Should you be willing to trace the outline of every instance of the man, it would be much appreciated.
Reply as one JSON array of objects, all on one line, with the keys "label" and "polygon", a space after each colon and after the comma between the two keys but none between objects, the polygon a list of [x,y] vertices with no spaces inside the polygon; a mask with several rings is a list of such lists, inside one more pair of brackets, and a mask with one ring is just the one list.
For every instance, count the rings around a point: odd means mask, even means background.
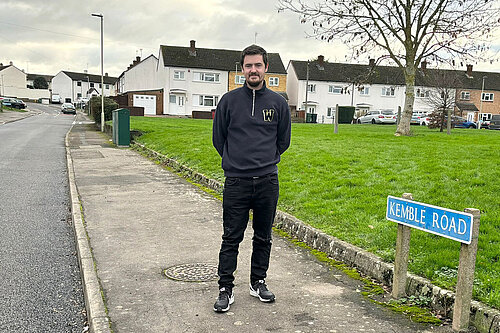
[{"label": "man", "polygon": [[253,212],[252,226],[254,233],[252,240],[253,249],[251,258],[250,295],[257,297],[263,302],[274,302],[275,296],[267,287],[265,281],[271,249],[271,234],[279,193],[278,173],[277,164],[280,160],[280,156],[290,146],[291,124],[289,107],[284,98],[276,93],[266,88],[264,78],[268,68],[267,52],[261,47],[252,45],[243,50],[240,61],[246,81],[242,87],[226,93],[221,99],[216,109],[213,126],[213,144],[222,158],[222,166],[226,178],[223,197],[223,233],[218,265],[219,285],[219,295],[214,306],[214,312],[227,312],[234,300],[234,278],[233,274],[236,269],[239,244],[243,239],[248,222],[250,208]]}]

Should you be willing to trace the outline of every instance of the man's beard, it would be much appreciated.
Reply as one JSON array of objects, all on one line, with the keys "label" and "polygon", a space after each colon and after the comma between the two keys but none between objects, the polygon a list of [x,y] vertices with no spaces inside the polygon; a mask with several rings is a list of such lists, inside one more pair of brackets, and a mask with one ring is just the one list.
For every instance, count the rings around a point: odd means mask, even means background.
[{"label": "man's beard", "polygon": [[260,78],[259,76],[256,77],[259,77],[259,80],[257,81],[251,81],[247,80],[248,85],[252,87],[256,87],[260,85],[261,84],[263,80],[261,79]]}]

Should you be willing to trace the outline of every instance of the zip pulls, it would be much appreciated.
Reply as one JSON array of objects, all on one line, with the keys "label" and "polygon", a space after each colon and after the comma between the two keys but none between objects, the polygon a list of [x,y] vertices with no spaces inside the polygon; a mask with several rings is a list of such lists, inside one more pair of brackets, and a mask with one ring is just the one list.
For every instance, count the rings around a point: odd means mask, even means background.
[{"label": "zip pulls", "polygon": [[255,89],[252,89],[253,96],[252,105],[252,114],[251,112],[252,117],[254,116],[255,100]]}]

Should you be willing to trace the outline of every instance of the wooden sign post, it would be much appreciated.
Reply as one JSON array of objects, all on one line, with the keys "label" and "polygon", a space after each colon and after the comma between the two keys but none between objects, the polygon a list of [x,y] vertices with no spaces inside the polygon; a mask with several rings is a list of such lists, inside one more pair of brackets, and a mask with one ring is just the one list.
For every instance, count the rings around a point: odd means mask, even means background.
[{"label": "wooden sign post", "polygon": [[414,228],[455,240],[462,243],[460,254],[452,327],[454,331],[464,330],[469,327],[470,310],[478,240],[480,221],[480,210],[468,208],[463,212],[456,211],[413,201],[411,193],[405,193],[402,198],[388,196],[386,216],[387,219],[398,223],[392,295],[395,299],[406,295],[406,284],[410,237],[410,228]]}]

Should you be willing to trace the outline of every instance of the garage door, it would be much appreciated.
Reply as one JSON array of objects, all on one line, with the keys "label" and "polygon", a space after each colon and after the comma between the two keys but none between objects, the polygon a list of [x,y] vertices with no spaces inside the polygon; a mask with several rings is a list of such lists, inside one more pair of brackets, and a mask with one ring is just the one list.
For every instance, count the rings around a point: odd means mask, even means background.
[{"label": "garage door", "polygon": [[144,114],[147,115],[156,115],[156,96],[148,95],[138,95],[134,94],[133,97],[133,106],[144,107]]}]

